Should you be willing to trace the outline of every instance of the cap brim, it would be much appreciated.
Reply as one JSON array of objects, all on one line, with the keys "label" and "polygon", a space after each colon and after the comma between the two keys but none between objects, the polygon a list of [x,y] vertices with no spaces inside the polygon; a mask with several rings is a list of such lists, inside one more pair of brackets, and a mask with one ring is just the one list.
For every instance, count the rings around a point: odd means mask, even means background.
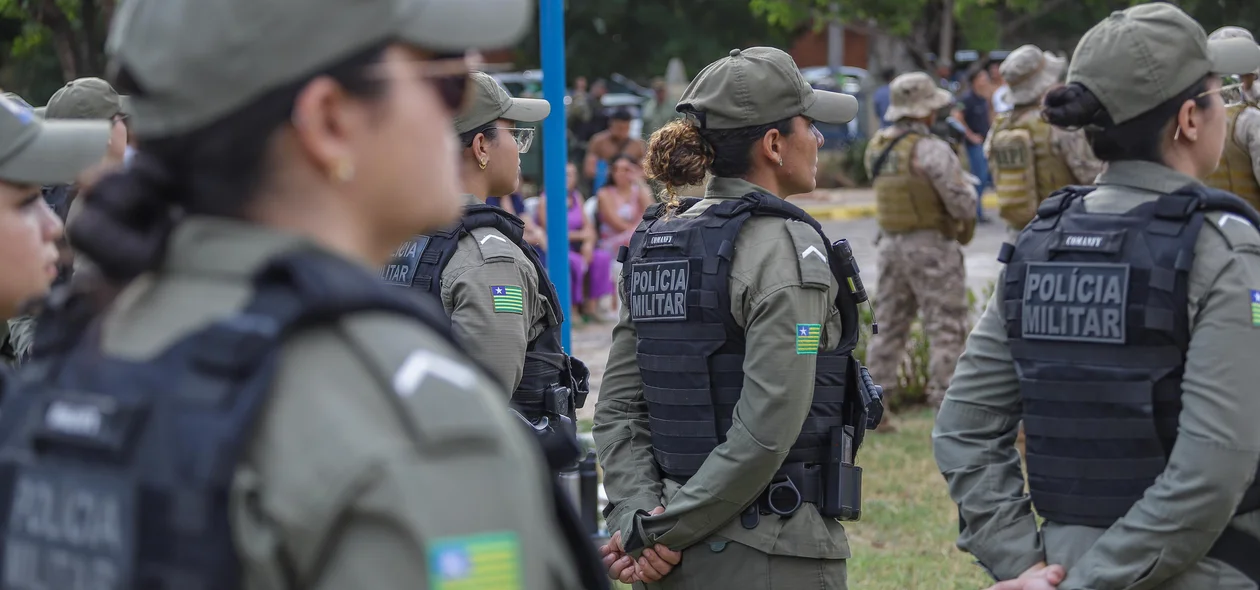
[{"label": "cap brim", "polygon": [[1253,73],[1260,65],[1260,47],[1254,41],[1240,38],[1215,40],[1208,42],[1208,53],[1211,61],[1213,73],[1224,75],[1239,75]]},{"label": "cap brim", "polygon": [[39,185],[62,184],[72,183],[84,170],[101,161],[108,147],[112,125],[109,121],[64,120],[42,122],[42,127],[36,137],[0,166],[0,179],[13,183]]},{"label": "cap brim", "polygon": [[119,105],[120,113],[127,115],[131,115],[131,109],[130,100],[129,96],[125,95],[119,95]]},{"label": "cap brim", "polygon": [[857,115],[859,106],[856,98],[850,95],[828,91],[814,90],[815,102],[801,114],[811,119],[826,124],[843,124],[852,121]]},{"label": "cap brim", "polygon": [[512,98],[511,103],[507,110],[501,118],[513,121],[530,123],[542,121],[550,114],[551,108],[549,101],[538,99]]},{"label": "cap brim", "polygon": [[534,21],[533,0],[422,0],[409,2],[416,7],[406,16],[400,30],[401,40],[426,49],[441,51],[462,51],[470,49],[495,49],[513,46],[528,32]]}]

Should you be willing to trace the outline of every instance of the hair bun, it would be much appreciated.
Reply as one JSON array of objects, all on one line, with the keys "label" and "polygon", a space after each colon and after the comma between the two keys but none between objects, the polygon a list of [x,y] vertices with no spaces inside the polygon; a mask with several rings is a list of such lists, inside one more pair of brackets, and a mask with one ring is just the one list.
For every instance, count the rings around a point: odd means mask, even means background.
[{"label": "hair bun", "polygon": [[136,154],[127,170],[107,175],[79,197],[85,199],[81,212],[69,229],[70,238],[74,246],[90,258],[107,278],[117,281],[127,281],[153,267],[161,257],[167,237],[174,225],[177,213],[172,196],[175,190],[173,176],[160,161],[141,152]]},{"label": "hair bun", "polygon": [[1079,128],[1091,125],[1103,127],[1110,125],[1110,118],[1100,100],[1086,87],[1078,83],[1073,83],[1055,89],[1046,94],[1043,105],[1042,118],[1053,125],[1068,128]]}]

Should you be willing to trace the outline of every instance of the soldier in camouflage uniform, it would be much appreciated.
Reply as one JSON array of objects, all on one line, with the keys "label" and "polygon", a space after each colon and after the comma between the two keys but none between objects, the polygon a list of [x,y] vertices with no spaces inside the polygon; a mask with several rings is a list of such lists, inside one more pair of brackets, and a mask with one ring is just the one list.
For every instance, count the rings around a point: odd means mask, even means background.
[{"label": "soldier in camouflage uniform", "polygon": [[974,233],[976,218],[976,197],[973,177],[965,171],[951,146],[928,131],[938,110],[953,100],[948,91],[938,88],[928,74],[918,72],[901,75],[891,83],[891,105],[884,117],[895,125],[880,130],[869,143],[864,160],[876,192],[877,217],[881,230],[878,289],[879,317],[885,329],[873,339],[868,358],[872,377],[888,389],[895,389],[910,330],[919,308],[923,310],[923,323],[930,345],[928,396],[932,403],[939,406],[964,346],[967,327],[964,260],[960,244],[967,244]]},{"label": "soldier in camouflage uniform", "polygon": [[[1260,112],[1253,94],[1240,87],[1235,91],[1222,94],[1230,104],[1226,105],[1227,121],[1227,132],[1225,145],[1220,164],[1214,173],[1204,182],[1210,186],[1236,194],[1254,207],[1260,208],[1260,140]],[[1219,29],[1208,38],[1212,41],[1235,38],[1242,38],[1254,41],[1253,35],[1245,29],[1230,26]],[[1243,75],[1244,85],[1249,77],[1254,85],[1256,73]]]},{"label": "soldier in camouflage uniform", "polygon": [[1032,220],[1041,201],[1063,186],[1074,184],[1092,184],[1105,167],[1094,155],[1082,130],[1068,130],[1052,126],[1041,119],[1042,99],[1047,92],[1061,84],[1060,79],[1066,67],[1066,61],[1033,45],[1025,45],[1012,52],[999,68],[1010,89],[1010,99],[1014,106],[1012,111],[999,115],[986,140],[984,148],[997,190],[1000,216],[1007,222],[1013,233],[1017,233]]}]

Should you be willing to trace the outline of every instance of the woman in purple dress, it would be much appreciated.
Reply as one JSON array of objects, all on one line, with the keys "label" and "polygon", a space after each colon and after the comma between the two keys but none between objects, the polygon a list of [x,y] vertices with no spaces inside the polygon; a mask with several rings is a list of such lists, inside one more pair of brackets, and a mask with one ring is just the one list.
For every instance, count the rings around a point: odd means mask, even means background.
[{"label": "woman in purple dress", "polygon": [[[577,187],[578,177],[576,165],[571,162],[567,168],[568,208],[567,220],[569,229],[571,290],[574,308],[584,321],[603,323],[611,319],[600,314],[600,302],[612,294],[613,284],[610,276],[612,259],[611,253],[597,247],[597,234],[593,221],[584,211],[585,200]],[[546,229],[546,197],[545,192],[539,199],[537,220],[540,227]]]}]

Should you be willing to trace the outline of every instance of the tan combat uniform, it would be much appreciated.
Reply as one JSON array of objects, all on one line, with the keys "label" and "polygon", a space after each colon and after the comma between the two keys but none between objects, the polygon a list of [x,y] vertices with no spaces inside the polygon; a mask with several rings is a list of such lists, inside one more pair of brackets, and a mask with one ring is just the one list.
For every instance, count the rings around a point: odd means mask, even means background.
[{"label": "tan combat uniform", "polygon": [[929,135],[926,125],[903,121],[879,131],[868,146],[865,158],[869,173],[882,152],[898,135],[907,134],[886,157],[875,183],[878,219],[882,233],[879,256],[879,277],[876,302],[882,332],[872,338],[868,361],[873,380],[888,389],[895,389],[911,326],[921,308],[930,346],[928,395],[936,403],[943,396],[966,336],[967,316],[964,261],[960,243],[969,242],[974,231],[976,194],[953,151],[945,141]]},{"label": "tan combat uniform", "polygon": [[1057,128],[1042,120],[1040,108],[1035,105],[1024,105],[998,117],[985,142],[984,149],[997,190],[1000,215],[1017,233],[1035,217],[1037,205],[1049,195],[1065,186],[1076,184],[1092,184],[1105,165],[1094,156],[1083,131]]},{"label": "tan combat uniform", "polygon": [[[237,468],[230,497],[233,531],[247,590],[289,589],[286,576],[305,589],[421,589],[450,573],[436,569],[433,548],[455,544],[474,552],[491,541],[502,558],[503,576],[485,587],[577,588],[576,569],[554,524],[546,467],[522,423],[503,408],[501,389],[420,323],[385,312],[365,312],[296,334],[285,345],[274,384],[243,461]],[[191,332],[238,311],[251,299],[252,275],[274,256],[312,246],[298,238],[246,223],[212,218],[191,218],[181,223],[171,239],[162,271],[138,279],[122,293],[105,317],[102,348],[111,357],[147,361]]]},{"label": "tan combat uniform", "polygon": [[[995,295],[971,335],[937,419],[933,435],[936,458],[965,524],[957,545],[978,558],[1001,579],[1013,579],[1035,563],[1062,564],[1069,574],[1058,590],[1141,588],[1155,590],[1254,590],[1255,584],[1219,561],[1202,557],[1227,523],[1260,537],[1260,511],[1230,519],[1260,462],[1260,399],[1253,384],[1260,383],[1260,363],[1240,361],[1239,353],[1260,349],[1260,332],[1250,317],[1251,290],[1260,287],[1260,235],[1250,224],[1234,215],[1210,213],[1198,238],[1189,286],[1191,342],[1186,358],[1179,435],[1164,473],[1124,517],[1107,529],[1047,522],[1039,529],[1026,488],[1018,449],[1012,444],[1023,413],[1020,388],[1008,341],[1000,276]],[[1113,162],[1098,180],[1099,188],[1084,199],[1088,211],[1120,213],[1197,181],[1153,162]]]},{"label": "tan combat uniform", "polygon": [[1228,119],[1226,141],[1220,164],[1214,172],[1205,182],[1208,186],[1230,192],[1240,197],[1256,208],[1260,208],[1260,135],[1260,109],[1246,104],[1237,104],[1226,107]]},{"label": "tan combat uniform", "polygon": [[[804,223],[769,217],[753,217],[743,227],[736,242],[730,284],[732,317],[746,332],[745,380],[727,437],[708,457],[699,471],[684,485],[662,477],[653,456],[647,406],[636,356],[637,333],[623,297],[621,319],[616,327],[595,413],[594,435],[604,472],[604,486],[613,509],[607,520],[609,532],[641,530],[648,546],[658,543],[683,552],[682,562],[659,583],[647,587],[664,589],[723,588],[793,589],[846,587],[846,561],[851,553],[842,523],[821,516],[814,504],[804,504],[789,520],[765,514],[754,529],[745,529],[737,517],[768,485],[798,437],[812,401],[817,356],[795,354],[795,326],[802,323],[822,325],[820,351],[835,350],[841,330],[840,316],[833,304],[839,287],[826,263],[816,256],[801,257],[799,253],[812,245],[822,251],[824,244],[816,231]],[[719,201],[766,190],[739,179],[715,178],[708,184],[705,199],[682,214],[693,217]],[[647,518],[635,513],[665,506],[665,513]]]},{"label": "tan combat uniform", "polygon": [[[557,324],[550,303],[538,290],[538,274],[530,260],[515,243],[493,228],[480,228],[473,231],[459,241],[456,251],[441,275],[441,301],[446,312],[451,318],[457,336],[473,358],[492,371],[506,392],[513,392],[521,382],[528,344],[549,326]],[[491,289],[495,286],[517,287],[521,289],[523,306],[519,313],[513,306],[496,305]],[[468,195],[465,204],[479,204],[480,200]]]}]

